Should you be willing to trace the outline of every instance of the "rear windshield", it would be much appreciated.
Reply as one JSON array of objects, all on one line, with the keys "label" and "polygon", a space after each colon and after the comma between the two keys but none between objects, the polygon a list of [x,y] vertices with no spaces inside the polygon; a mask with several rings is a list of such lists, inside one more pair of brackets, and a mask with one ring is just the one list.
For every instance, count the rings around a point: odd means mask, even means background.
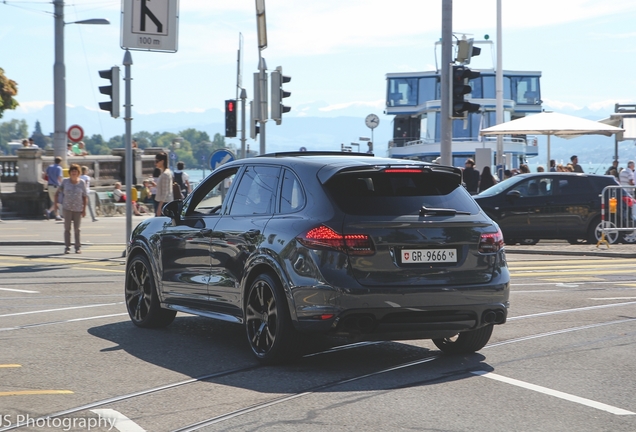
[{"label": "rear windshield", "polygon": [[459,181],[459,177],[449,173],[430,172],[416,173],[392,173],[378,172],[370,173],[363,173],[343,173],[335,176],[327,182],[326,187],[340,208],[348,214],[363,215],[388,215],[395,216],[409,214],[418,215],[422,206],[429,208],[442,208],[477,214],[481,210]]}]

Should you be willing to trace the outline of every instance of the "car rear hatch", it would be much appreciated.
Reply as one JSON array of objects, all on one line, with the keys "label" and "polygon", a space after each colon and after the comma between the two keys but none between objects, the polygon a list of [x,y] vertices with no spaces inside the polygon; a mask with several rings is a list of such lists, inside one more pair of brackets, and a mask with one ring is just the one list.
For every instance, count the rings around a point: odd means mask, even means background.
[{"label": "car rear hatch", "polygon": [[492,279],[496,258],[494,253],[499,246],[493,249],[487,243],[499,240],[498,228],[483,213],[461,184],[461,171],[450,167],[420,165],[366,167],[343,170],[332,176],[325,184],[330,194],[345,214],[342,226],[333,228],[354,242],[347,250],[353,275],[361,285],[372,287],[393,286],[411,287],[487,283]]}]

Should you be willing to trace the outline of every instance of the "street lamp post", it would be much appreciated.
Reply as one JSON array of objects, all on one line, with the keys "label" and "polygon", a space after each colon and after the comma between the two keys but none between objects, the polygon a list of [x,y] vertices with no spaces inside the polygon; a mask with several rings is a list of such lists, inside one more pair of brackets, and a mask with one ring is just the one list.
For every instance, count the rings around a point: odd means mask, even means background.
[{"label": "street lamp post", "polygon": [[55,50],[54,73],[54,135],[53,139],[54,147],[54,156],[60,156],[62,159],[62,166],[67,167],[66,132],[66,88],[65,75],[64,52],[64,28],[65,24],[95,24],[99,25],[110,24],[109,20],[103,19],[91,19],[65,23],[64,20],[64,0],[53,0],[54,7],[55,29],[54,40]]}]

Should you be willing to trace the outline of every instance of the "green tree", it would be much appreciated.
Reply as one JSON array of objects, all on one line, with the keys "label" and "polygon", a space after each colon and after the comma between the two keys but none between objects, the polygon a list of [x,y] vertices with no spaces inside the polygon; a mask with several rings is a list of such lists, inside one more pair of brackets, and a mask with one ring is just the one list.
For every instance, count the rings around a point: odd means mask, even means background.
[{"label": "green tree", "polygon": [[16,82],[6,77],[2,68],[0,68],[0,118],[2,118],[5,110],[13,110],[18,106],[18,102],[13,98],[18,94],[17,86]]},{"label": "green tree", "polygon": [[46,136],[42,133],[40,121],[36,120],[35,128],[33,134],[31,135],[36,145],[42,149],[48,147],[51,143],[51,138]]},{"label": "green tree", "polygon": [[7,122],[0,123],[0,147],[5,154],[10,154],[10,149],[8,145],[8,142],[16,140],[20,140],[26,138],[28,135],[28,126],[26,120],[20,120],[14,119]]}]

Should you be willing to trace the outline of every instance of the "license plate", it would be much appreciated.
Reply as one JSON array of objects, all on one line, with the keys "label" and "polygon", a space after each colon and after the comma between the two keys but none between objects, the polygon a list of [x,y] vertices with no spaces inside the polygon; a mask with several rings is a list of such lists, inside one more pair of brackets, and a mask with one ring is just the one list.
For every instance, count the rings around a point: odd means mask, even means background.
[{"label": "license plate", "polygon": [[457,263],[457,251],[454,249],[403,249],[401,252],[401,263]]}]

